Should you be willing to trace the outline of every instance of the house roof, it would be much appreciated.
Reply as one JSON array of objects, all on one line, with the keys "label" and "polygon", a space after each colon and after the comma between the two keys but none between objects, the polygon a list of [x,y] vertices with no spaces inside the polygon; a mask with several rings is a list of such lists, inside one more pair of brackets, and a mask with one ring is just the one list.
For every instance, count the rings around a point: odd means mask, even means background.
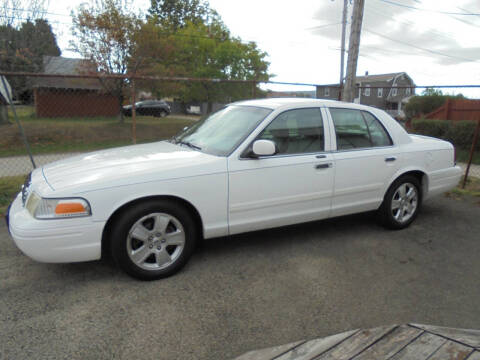
[{"label": "house roof", "polygon": [[[94,64],[88,60],[84,59],[79,59],[59,57],[45,56],[43,58],[44,74],[72,75],[91,74],[96,72]],[[34,87],[39,88],[76,89],[93,90],[99,90],[103,88],[99,80],[88,78],[68,78],[70,77],[58,76],[60,77],[37,78],[34,83]]]},{"label": "house roof", "polygon": [[407,73],[401,72],[396,73],[378,74],[377,74],[361,76],[356,76],[356,81],[360,82],[367,81],[389,81],[394,79],[395,77]]},{"label": "house roof", "polygon": [[[394,79],[399,76],[403,75],[405,76],[412,81],[413,85],[414,84],[413,80],[410,77],[406,72],[395,72],[397,73],[377,74],[368,75],[360,76],[356,76],[356,82],[359,83],[363,82],[390,81]],[[320,85],[322,86],[326,86],[337,87],[340,85],[337,83],[335,84],[330,84]]]}]

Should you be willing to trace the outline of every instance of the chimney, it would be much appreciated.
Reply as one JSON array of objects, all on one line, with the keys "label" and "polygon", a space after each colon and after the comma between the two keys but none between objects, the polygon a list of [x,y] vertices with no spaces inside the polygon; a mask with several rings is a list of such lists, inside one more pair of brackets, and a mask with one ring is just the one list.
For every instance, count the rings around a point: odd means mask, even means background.
[{"label": "chimney", "polygon": [[368,71],[365,71],[365,76],[368,76]]}]

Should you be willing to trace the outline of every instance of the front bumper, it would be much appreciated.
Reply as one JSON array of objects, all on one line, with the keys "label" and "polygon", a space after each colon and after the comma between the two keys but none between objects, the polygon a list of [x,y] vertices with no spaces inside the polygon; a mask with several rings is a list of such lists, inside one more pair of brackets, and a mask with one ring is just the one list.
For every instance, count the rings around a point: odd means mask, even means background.
[{"label": "front bumper", "polygon": [[101,257],[101,245],[102,233],[106,222],[94,222],[91,217],[53,220],[37,220],[22,206],[21,195],[19,194],[10,206],[7,216],[7,221],[10,233],[16,245],[22,252],[36,261],[54,263],[63,263],[96,260]]}]

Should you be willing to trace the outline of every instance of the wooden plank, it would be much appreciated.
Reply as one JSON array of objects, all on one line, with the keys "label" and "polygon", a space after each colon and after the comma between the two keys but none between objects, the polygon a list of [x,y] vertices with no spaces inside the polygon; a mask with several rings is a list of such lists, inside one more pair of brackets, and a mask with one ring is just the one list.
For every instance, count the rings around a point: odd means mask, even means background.
[{"label": "wooden plank", "polygon": [[304,340],[283,345],[259,350],[254,350],[246,353],[234,359],[235,360],[271,360],[281,355],[295,347],[305,342]]},{"label": "wooden plank", "polygon": [[423,332],[423,330],[405,325],[400,326],[354,358],[356,360],[386,359],[387,359],[396,354],[411,342]]},{"label": "wooden plank", "polygon": [[327,351],[351,336],[360,330],[354,330],[323,338],[321,338],[308,341],[301,345],[289,351],[275,360],[305,360],[314,358],[318,356]]},{"label": "wooden plank", "polygon": [[420,360],[427,359],[431,355],[437,351],[447,340],[443,338],[433,334],[428,333],[424,333],[414,341],[390,359],[395,360],[412,360],[410,359]]},{"label": "wooden plank", "polygon": [[460,329],[444,327],[416,324],[410,324],[420,328],[432,333],[443,336],[447,338],[476,348],[480,348],[480,330]]},{"label": "wooden plank", "polygon": [[480,353],[479,351],[475,351],[474,353],[467,358],[467,360],[480,360]]},{"label": "wooden plank", "polygon": [[349,359],[357,355],[390,332],[397,327],[396,324],[395,326],[374,328],[374,329],[361,330],[351,337],[347,339],[337,346],[325,353],[321,355],[318,359],[338,360]]},{"label": "wooden plank", "polygon": [[463,360],[467,358],[473,351],[473,349],[464,345],[449,340],[443,345],[439,348],[437,352],[435,352],[433,356],[428,359],[430,360]]}]

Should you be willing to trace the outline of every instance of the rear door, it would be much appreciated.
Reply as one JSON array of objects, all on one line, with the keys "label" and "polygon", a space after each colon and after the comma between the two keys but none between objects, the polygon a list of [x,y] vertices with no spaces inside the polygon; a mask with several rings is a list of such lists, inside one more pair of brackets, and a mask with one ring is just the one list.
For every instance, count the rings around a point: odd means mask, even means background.
[{"label": "rear door", "polygon": [[332,153],[335,161],[335,174],[334,191],[332,203],[332,216],[372,210],[378,208],[383,200],[385,183],[396,173],[400,165],[399,149],[395,145],[384,126],[372,113],[362,110],[347,108],[329,108],[330,118],[336,135],[331,138],[337,150]]}]

